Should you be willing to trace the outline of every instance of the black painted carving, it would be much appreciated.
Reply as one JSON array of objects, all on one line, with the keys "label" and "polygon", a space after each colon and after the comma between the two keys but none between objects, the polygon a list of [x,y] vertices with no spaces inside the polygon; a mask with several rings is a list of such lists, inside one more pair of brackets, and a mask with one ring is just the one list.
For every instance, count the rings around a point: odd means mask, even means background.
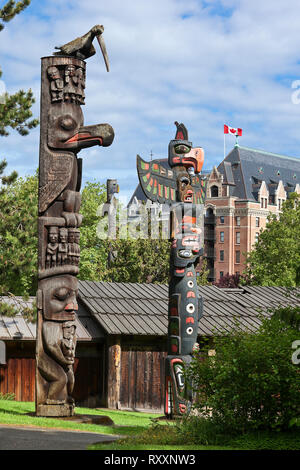
[{"label": "black painted carving", "polygon": [[176,122],[177,130],[175,139],[170,141],[168,162],[171,169],[166,169],[156,161],[147,163],[137,156],[137,168],[141,186],[145,194],[150,200],[171,205],[171,245],[168,322],[168,355],[165,362],[165,414],[168,416],[189,414],[192,401],[191,389],[184,377],[184,371],[191,362],[193,350],[196,347],[198,324],[202,314],[202,299],[198,292],[195,267],[198,263],[203,241],[203,235],[201,227],[203,220],[203,212],[206,187],[206,180],[200,173],[204,159],[204,153],[202,148],[192,148],[192,144],[188,139],[188,133],[184,125]]}]

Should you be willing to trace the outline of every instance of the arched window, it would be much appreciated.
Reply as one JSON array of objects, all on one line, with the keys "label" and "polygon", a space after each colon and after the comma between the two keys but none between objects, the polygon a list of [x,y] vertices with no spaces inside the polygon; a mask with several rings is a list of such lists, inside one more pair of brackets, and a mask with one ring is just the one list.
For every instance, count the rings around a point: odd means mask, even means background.
[{"label": "arched window", "polygon": [[219,193],[219,189],[218,186],[214,185],[215,186],[212,186],[210,190],[211,192],[211,197],[218,197]]},{"label": "arched window", "polygon": [[210,208],[207,208],[206,212],[206,216],[209,217],[210,217],[214,216],[213,209],[209,207]]}]

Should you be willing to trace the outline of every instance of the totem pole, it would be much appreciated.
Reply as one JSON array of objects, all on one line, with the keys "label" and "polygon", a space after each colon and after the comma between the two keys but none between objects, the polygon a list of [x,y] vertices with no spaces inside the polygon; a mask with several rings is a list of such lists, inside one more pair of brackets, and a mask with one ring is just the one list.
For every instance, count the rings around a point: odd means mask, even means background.
[{"label": "totem pole", "polygon": [[80,190],[81,184],[82,160],[76,156],[81,149],[97,145],[106,147],[112,144],[115,133],[109,124],[101,124],[84,126],[82,109],[85,99],[85,83],[86,65],[85,60],[96,53],[91,41],[96,37],[100,45],[108,71],[108,59],[102,36],[104,30],[103,26],[97,25],[85,35],[63,46],[52,56],[42,58],[41,75],[41,105],[39,171],[38,264],[38,280],[37,303],[38,313],[36,355],[36,416],[71,416],[74,412],[74,402],[72,395],[74,384],[74,373],[73,368],[76,343],[76,331],[75,316],[77,308],[77,278],[80,254],[79,241],[82,216],[79,212],[81,200]]},{"label": "totem pole", "polygon": [[[107,235],[109,240],[115,239],[117,235],[117,225],[116,221],[117,213],[117,209],[118,201],[113,195],[119,193],[119,186],[116,179],[107,179],[106,184],[106,188],[107,196],[106,201],[102,210],[102,216],[108,216],[108,231]],[[113,264],[116,259],[117,255],[116,249],[115,251],[111,242],[109,242],[108,250],[107,265],[109,269]]]},{"label": "totem pole", "polygon": [[204,152],[202,148],[192,148],[192,144],[188,139],[188,133],[184,125],[175,122],[177,129],[175,140],[170,140],[168,160],[170,169],[166,169],[155,161],[147,163],[137,156],[137,168],[141,186],[146,196],[152,201],[170,205],[171,213],[171,231],[170,235],[171,243],[168,320],[168,355],[165,361],[165,414],[170,417],[188,414],[191,408],[192,398],[191,388],[185,379],[184,372],[191,362],[193,350],[197,347],[197,336],[198,324],[202,314],[203,306],[202,299],[198,292],[195,267],[198,263],[203,243],[203,212],[206,187],[206,179],[200,175],[204,160]]}]

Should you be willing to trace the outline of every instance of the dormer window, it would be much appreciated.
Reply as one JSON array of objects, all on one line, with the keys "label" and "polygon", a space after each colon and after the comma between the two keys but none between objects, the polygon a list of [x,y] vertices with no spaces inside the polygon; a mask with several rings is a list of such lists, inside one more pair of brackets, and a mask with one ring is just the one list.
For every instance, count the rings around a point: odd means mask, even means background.
[{"label": "dormer window", "polygon": [[211,195],[212,199],[214,197],[218,197],[219,195],[219,190],[218,186],[214,185],[213,187],[212,185],[210,192],[211,190]]}]

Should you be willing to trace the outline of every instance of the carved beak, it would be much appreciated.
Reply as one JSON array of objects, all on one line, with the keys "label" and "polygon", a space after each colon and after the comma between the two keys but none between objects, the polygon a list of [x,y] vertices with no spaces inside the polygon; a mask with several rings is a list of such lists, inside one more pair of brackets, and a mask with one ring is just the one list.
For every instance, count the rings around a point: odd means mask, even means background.
[{"label": "carved beak", "polygon": [[184,166],[187,167],[191,166],[195,168],[194,169],[196,173],[200,173],[201,170],[203,166],[204,160],[204,150],[200,147],[198,148],[192,148],[189,153],[188,153],[183,157],[181,161]]},{"label": "carved beak", "polygon": [[109,72],[109,63],[108,56],[104,40],[101,34],[99,35],[96,36],[96,37],[100,46],[102,54],[103,54],[104,61],[106,66],[107,72]]},{"label": "carved beak", "polygon": [[77,134],[76,134],[66,141],[65,144],[70,145],[70,147],[80,149],[98,145],[106,147],[111,145],[114,139],[114,131],[112,127],[108,124],[99,124],[97,125],[85,126],[80,128]]}]

